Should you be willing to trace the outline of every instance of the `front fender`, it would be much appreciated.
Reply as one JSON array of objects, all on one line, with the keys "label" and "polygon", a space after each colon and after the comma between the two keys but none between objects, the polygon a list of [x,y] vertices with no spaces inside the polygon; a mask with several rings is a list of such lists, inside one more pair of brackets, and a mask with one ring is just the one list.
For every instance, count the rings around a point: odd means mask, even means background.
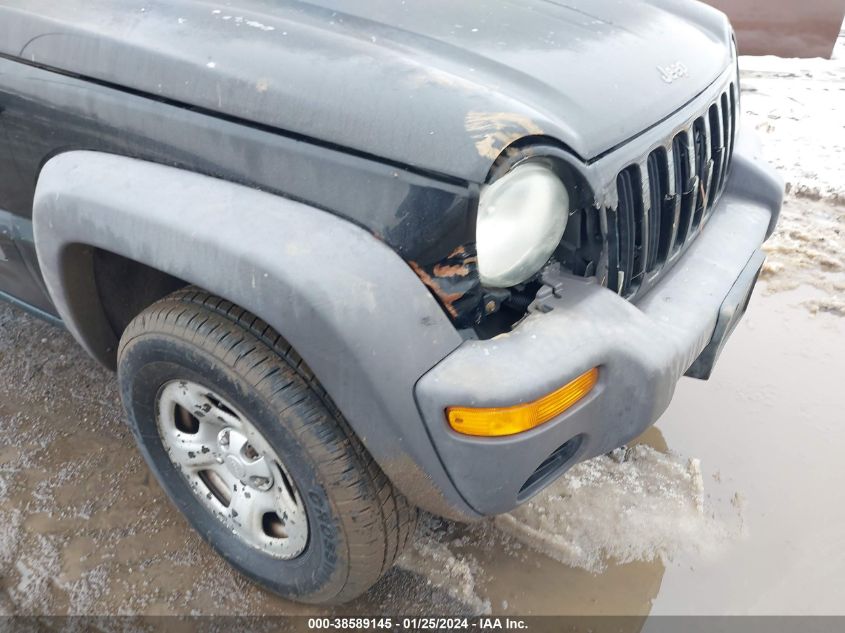
[{"label": "front fender", "polygon": [[426,288],[398,255],[370,233],[325,211],[226,181],[144,161],[97,152],[73,151],[52,158],[43,168],[36,189],[33,218],[37,255],[49,293],[67,328],[93,357],[113,368],[120,333],[113,331],[104,311],[93,272],[93,252],[96,247],[139,262],[218,294],[255,314],[280,332],[305,360],[389,478],[414,503],[436,513],[461,519],[476,517],[451,484],[435,452],[415,404],[413,390],[418,379],[461,343],[461,338]]}]

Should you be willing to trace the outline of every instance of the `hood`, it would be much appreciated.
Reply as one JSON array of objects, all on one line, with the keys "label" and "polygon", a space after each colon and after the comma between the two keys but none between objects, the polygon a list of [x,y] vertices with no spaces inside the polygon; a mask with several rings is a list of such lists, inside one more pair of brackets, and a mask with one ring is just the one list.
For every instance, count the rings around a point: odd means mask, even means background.
[{"label": "hood", "polygon": [[224,3],[177,0],[65,0],[0,0],[0,50],[4,55],[151,94],[418,168],[476,182],[484,180],[493,161],[506,146],[524,136],[552,136],[586,161],[612,149],[679,109],[713,82],[730,63],[730,29],[722,15],[691,0],[403,0],[340,1],[242,0]]}]

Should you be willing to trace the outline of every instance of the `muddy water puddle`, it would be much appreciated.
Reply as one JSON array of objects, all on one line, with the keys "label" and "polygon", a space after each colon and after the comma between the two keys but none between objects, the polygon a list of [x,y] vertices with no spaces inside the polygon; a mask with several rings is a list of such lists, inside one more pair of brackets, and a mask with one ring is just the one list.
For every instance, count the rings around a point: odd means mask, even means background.
[{"label": "muddy water puddle", "polygon": [[746,535],[714,562],[681,561],[667,568],[664,587],[653,608],[656,613],[845,613],[845,496],[837,482],[845,480],[845,464],[841,458],[845,432],[845,319],[822,313],[808,319],[801,314],[801,307],[826,295],[817,290],[800,289],[786,294],[757,297],[746,321],[727,350],[713,380],[707,384],[684,380],[672,405],[659,425],[671,449],[700,457],[705,481],[721,480],[720,486],[737,492],[733,500],[741,504]]}]

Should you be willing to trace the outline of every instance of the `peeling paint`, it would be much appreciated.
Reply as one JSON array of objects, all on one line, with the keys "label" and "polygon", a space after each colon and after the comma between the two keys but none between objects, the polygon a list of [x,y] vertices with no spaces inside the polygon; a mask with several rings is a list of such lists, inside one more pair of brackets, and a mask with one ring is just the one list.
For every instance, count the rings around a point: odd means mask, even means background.
[{"label": "peeling paint", "polygon": [[409,260],[409,264],[421,280],[436,297],[458,327],[470,327],[479,321],[483,314],[483,292],[477,270],[477,257],[472,246],[459,246],[448,257],[428,269],[415,262]]},{"label": "peeling paint", "polygon": [[465,128],[473,138],[479,155],[492,160],[496,160],[501,152],[515,141],[527,136],[543,135],[543,130],[527,116],[516,113],[504,112],[481,112],[474,111],[467,113],[465,119]]},{"label": "peeling paint", "polygon": [[449,293],[445,292],[434,278],[430,275],[416,262],[411,261],[408,263],[423,282],[437,297],[452,318],[458,318],[458,313],[454,305],[456,301],[463,297],[463,293]]},{"label": "peeling paint", "polygon": [[434,273],[439,277],[454,277],[456,276],[465,277],[470,274],[470,270],[464,265],[445,265],[439,264],[434,267]]}]

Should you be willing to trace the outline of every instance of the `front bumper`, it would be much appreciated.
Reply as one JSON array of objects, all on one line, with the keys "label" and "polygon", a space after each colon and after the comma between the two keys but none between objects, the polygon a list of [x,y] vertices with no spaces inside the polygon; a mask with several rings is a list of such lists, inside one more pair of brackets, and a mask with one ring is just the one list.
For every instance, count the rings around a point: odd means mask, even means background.
[{"label": "front bumper", "polygon": [[[453,483],[468,504],[480,514],[489,515],[510,511],[578,462],[607,452],[637,437],[666,410],[679,379],[693,366],[692,374],[707,374],[725,339],[739,318],[762,260],[759,248],[776,226],[784,188],[776,174],[760,160],[754,139],[746,135],[739,139],[729,184],[710,221],[682,259],[636,305],[593,283],[575,279],[562,282],[553,298],[544,300],[552,312],[531,314],[512,332],[488,341],[467,341],[418,381],[416,400],[436,450]],[[539,428],[517,436],[497,439],[472,438],[455,433],[447,424],[444,412],[447,406],[498,407],[532,401],[564,385],[595,366],[600,368],[600,381],[591,394],[569,411]]]}]

